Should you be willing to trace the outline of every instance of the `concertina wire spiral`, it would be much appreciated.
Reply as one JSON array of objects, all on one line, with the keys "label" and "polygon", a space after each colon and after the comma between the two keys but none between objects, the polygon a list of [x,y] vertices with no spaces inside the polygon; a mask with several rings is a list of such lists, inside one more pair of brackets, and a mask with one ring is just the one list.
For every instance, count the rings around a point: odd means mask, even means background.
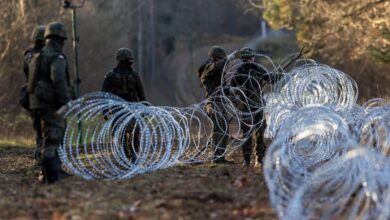
[{"label": "concertina wire spiral", "polygon": [[[357,104],[358,87],[351,77],[340,71],[308,59],[296,60],[289,71],[273,63],[270,57],[260,54],[252,53],[256,59],[243,61],[232,54],[228,56],[220,86],[214,94],[204,101],[184,108],[164,106],[151,106],[147,103],[131,103],[111,94],[98,92],[88,94],[67,104],[64,114],[67,120],[67,126],[63,142],[58,150],[64,166],[72,173],[85,179],[126,179],[136,175],[182,164],[200,163],[214,160],[216,151],[224,151],[219,156],[230,154],[239,148],[251,135],[252,131],[266,122],[265,137],[272,141],[263,162],[263,170],[270,196],[271,204],[280,219],[390,219],[390,213],[390,150],[390,103],[383,99],[373,99],[362,105]],[[126,155],[126,148],[135,147],[135,160]],[[276,77],[276,81],[269,85],[263,82]],[[243,72],[241,67],[247,65],[251,67],[247,72]],[[227,139],[226,146],[219,145],[223,137]],[[212,133],[213,129],[219,139],[213,141]],[[243,126],[250,128],[248,132],[243,132]],[[83,132],[79,132],[81,122]]]}]

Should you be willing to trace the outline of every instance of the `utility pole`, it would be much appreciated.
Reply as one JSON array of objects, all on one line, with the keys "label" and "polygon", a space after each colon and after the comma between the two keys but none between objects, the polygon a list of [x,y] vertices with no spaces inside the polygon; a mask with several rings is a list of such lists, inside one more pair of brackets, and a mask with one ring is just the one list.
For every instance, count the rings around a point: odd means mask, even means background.
[{"label": "utility pole", "polygon": [[[78,8],[82,8],[84,5],[84,0],[80,0],[79,4],[74,4],[73,1],[69,0],[62,0],[62,5],[65,9],[69,9],[71,10],[72,20],[72,36],[73,40],[74,60],[74,71],[75,75],[76,91],[76,98],[80,98],[80,85],[81,81],[79,73],[78,52],[78,48],[79,38],[77,34],[77,24],[76,9]],[[79,134],[78,143],[82,143],[83,136],[82,129],[82,125],[81,120],[78,124],[78,130]]]},{"label": "utility pole", "polygon": [[78,52],[78,48],[79,38],[77,34],[77,24],[76,9],[78,8],[82,8],[84,5],[84,0],[80,0],[79,4],[74,4],[72,1],[68,0],[64,0],[62,1],[62,5],[65,9],[69,9],[71,10],[72,20],[72,35],[73,41],[74,61],[74,71],[75,75],[76,91],[76,98],[79,98],[80,94],[80,85],[81,81],[79,73]]},{"label": "utility pole", "polygon": [[262,38],[266,38],[267,36],[267,25],[266,21],[262,20],[261,23],[261,36]]}]

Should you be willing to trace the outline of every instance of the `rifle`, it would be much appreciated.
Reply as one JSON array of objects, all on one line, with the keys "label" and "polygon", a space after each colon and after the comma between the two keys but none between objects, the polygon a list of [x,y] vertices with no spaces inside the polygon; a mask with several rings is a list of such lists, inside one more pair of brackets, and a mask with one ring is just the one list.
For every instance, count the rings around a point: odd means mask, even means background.
[{"label": "rifle", "polygon": [[282,67],[281,68],[282,70],[286,69],[296,61],[303,56],[304,51],[305,47],[302,47],[298,55],[294,57],[291,61]]}]

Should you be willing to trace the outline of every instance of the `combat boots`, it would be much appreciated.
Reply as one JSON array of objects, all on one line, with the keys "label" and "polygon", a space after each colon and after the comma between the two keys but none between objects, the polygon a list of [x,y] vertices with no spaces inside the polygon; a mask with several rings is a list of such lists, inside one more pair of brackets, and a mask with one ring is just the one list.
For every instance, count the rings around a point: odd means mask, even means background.
[{"label": "combat boots", "polygon": [[262,155],[257,155],[257,159],[256,162],[255,167],[261,167],[263,164],[263,160],[264,156]]},{"label": "combat boots", "polygon": [[225,159],[225,157],[220,157],[214,160],[214,162],[218,164],[234,164],[234,162],[230,161]]},{"label": "combat boots", "polygon": [[42,182],[45,184],[49,184],[54,183],[64,178],[72,176],[61,169],[61,162],[59,158],[57,157],[53,157],[55,158],[46,158],[43,160],[42,167],[42,171],[43,177]]},{"label": "combat boots", "polygon": [[225,149],[217,149],[214,155],[214,159],[213,157],[214,163],[221,164],[234,164],[234,162],[230,161],[225,159],[225,156],[223,156],[225,152]]},{"label": "combat boots", "polygon": [[244,155],[244,159],[243,166],[248,167],[250,166],[251,160],[251,155]]},{"label": "combat boots", "polygon": [[128,145],[124,147],[124,150],[126,158],[133,164],[135,164],[137,160],[137,155],[132,146],[128,143]]}]

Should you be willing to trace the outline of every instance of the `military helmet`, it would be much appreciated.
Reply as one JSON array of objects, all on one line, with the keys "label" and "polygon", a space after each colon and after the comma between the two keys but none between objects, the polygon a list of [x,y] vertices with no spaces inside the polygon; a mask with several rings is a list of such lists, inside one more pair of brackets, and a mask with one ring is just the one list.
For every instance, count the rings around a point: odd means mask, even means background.
[{"label": "military helmet", "polygon": [[254,50],[248,47],[245,47],[240,49],[241,58],[244,59],[250,59],[254,57],[255,55],[255,54]]},{"label": "military helmet", "polygon": [[225,48],[223,48],[219,46],[213,46],[209,52],[209,56],[211,59],[216,58],[224,58],[226,57],[226,53],[224,49]]},{"label": "military helmet", "polygon": [[125,61],[130,59],[134,59],[134,55],[132,51],[133,50],[131,50],[127,48],[120,48],[119,50],[118,48],[116,55],[116,59],[119,61]]},{"label": "military helmet", "polygon": [[31,36],[31,40],[34,42],[40,41],[44,41],[45,39],[45,37],[44,36],[46,27],[42,25],[38,25],[40,26],[35,27],[33,32]]},{"label": "military helmet", "polygon": [[67,39],[67,35],[66,30],[64,24],[63,24],[59,22],[53,22],[49,24],[48,24],[45,31],[44,37],[47,38],[53,37],[57,37],[65,39]]}]

